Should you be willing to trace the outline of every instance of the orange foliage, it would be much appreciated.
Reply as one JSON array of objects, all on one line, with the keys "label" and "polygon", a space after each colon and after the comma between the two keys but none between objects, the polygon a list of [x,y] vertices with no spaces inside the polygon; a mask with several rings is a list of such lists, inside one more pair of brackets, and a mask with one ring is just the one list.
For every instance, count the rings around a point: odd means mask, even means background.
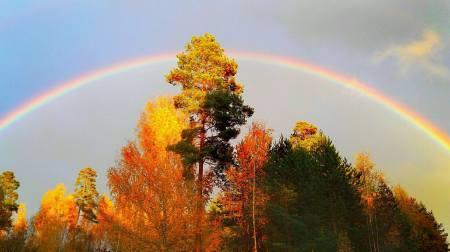
[{"label": "orange foliage", "polygon": [[97,212],[97,224],[93,226],[91,232],[94,238],[95,243],[97,248],[101,251],[102,249],[106,250],[110,242],[114,241],[116,236],[113,228],[114,218],[114,207],[113,203],[106,195],[102,195],[99,199],[98,203]]},{"label": "orange foliage", "polygon": [[[268,158],[268,153],[272,139],[270,131],[260,124],[254,123],[249,132],[237,147],[237,159],[239,166],[230,168],[227,173],[227,176],[231,185],[230,190],[226,191],[222,200],[225,208],[230,213],[230,217],[236,219],[239,225],[245,234],[244,240],[250,244],[243,245],[249,249],[253,247],[250,243],[250,239],[255,235],[252,230],[254,226],[257,233],[258,244],[261,244],[264,237],[262,237],[262,228],[266,223],[266,218],[264,217],[263,210],[268,197],[259,186],[259,182],[263,179],[264,173],[263,168]],[[255,226],[252,222],[255,221]]]},{"label": "orange foliage", "polygon": [[159,98],[155,103],[149,101],[138,125],[138,143],[130,143],[122,149],[122,158],[117,166],[109,170],[108,179],[109,184],[115,204],[116,218],[116,225],[119,229],[122,236],[121,244],[133,247],[139,250],[177,250],[181,249],[190,250],[191,242],[193,233],[192,224],[193,219],[191,215],[194,208],[194,202],[189,201],[195,193],[194,184],[183,178],[183,166],[180,158],[177,154],[167,151],[167,146],[178,142],[181,136],[181,131],[185,128],[187,120],[186,116],[175,109],[173,102],[170,98]]}]

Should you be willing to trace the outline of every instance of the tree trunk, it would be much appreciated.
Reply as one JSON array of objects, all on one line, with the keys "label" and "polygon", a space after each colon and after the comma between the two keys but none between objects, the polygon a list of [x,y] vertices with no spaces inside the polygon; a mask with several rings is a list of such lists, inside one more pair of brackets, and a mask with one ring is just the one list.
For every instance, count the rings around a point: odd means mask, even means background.
[{"label": "tree trunk", "polygon": [[256,168],[254,164],[253,171],[253,184],[252,207],[252,211],[253,229],[253,233],[254,247],[254,251],[257,252],[257,245],[256,228],[255,209],[255,203],[256,185]]},{"label": "tree trunk", "polygon": [[76,225],[78,228],[80,216],[81,214],[81,208],[82,207],[78,206],[78,212],[76,221]]},{"label": "tree trunk", "polygon": [[[202,227],[203,207],[203,177],[204,161],[202,156],[198,163],[198,167],[197,190],[197,194],[198,200],[197,198],[196,213],[196,228],[195,247],[195,251],[198,252],[202,251]],[[201,151],[204,147],[206,135],[205,128],[205,120],[203,117],[201,120],[201,128],[200,137],[199,150]]]}]

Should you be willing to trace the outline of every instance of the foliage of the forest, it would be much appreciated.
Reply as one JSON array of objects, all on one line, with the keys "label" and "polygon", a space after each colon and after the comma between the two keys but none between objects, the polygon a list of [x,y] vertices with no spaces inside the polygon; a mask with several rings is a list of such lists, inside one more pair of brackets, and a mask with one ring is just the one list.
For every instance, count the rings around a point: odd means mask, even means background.
[{"label": "foliage of the forest", "polygon": [[[17,190],[20,185],[12,172],[6,171],[0,175],[0,251],[371,251],[450,251],[446,233],[431,211],[399,186],[390,186],[367,153],[359,153],[352,164],[339,153],[328,136],[314,125],[304,121],[297,121],[289,138],[274,138],[272,131],[263,124],[249,121],[254,109],[245,104],[242,95],[244,86],[236,82],[237,63],[228,57],[212,35],[206,34],[192,39],[178,57],[178,65],[165,77],[169,83],[180,87],[180,93],[173,97],[161,97],[148,102],[137,124],[136,137],[123,147],[115,165],[107,171],[108,193],[100,195],[96,188],[97,171],[89,167],[80,170],[74,181],[74,192],[68,192],[63,184],[57,185],[43,195],[39,211],[27,219],[25,204],[19,204]],[[247,127],[248,131],[235,143],[242,127]]]}]

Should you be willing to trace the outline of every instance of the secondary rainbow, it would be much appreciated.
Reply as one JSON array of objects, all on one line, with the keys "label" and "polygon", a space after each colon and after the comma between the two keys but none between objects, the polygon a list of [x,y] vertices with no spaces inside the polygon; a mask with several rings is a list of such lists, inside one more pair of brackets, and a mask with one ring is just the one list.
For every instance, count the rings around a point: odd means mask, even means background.
[{"label": "secondary rainbow", "polygon": [[[319,77],[363,94],[372,100],[382,105],[416,127],[445,149],[450,152],[450,137],[443,131],[434,125],[425,118],[402,104],[396,101],[377,90],[370,85],[353,78],[337,73],[322,67],[305,62],[295,58],[291,57],[244,51],[231,51],[229,54],[237,59],[246,60],[278,65],[302,71]],[[0,132],[27,115],[40,107],[65,94],[104,78],[121,73],[153,64],[167,62],[175,61],[175,53],[165,53],[157,55],[135,59],[121,63],[79,76],[79,77],[56,86],[56,87],[30,100],[13,110],[4,117],[0,119]]]}]

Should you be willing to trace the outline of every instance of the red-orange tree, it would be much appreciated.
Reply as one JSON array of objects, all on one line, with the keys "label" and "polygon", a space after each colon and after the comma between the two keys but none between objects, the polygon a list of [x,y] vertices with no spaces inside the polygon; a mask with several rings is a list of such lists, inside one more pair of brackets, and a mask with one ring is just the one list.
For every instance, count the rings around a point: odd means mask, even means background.
[{"label": "red-orange tree", "polygon": [[138,125],[138,141],[130,143],[122,149],[122,156],[117,165],[109,170],[108,180],[115,206],[115,221],[114,225],[120,234],[121,240],[114,241],[112,245],[118,249],[126,248],[141,251],[191,251],[193,247],[193,215],[194,205],[191,201],[195,194],[195,186],[183,177],[183,167],[181,159],[178,154],[166,150],[168,145],[173,144],[180,140],[181,132],[185,127],[187,119],[185,114],[175,109],[172,99],[166,98],[161,98],[154,102],[149,101]]},{"label": "red-orange tree", "polygon": [[263,238],[262,229],[266,221],[263,209],[268,198],[262,190],[260,185],[264,176],[264,172],[263,168],[268,158],[268,153],[272,139],[270,131],[261,124],[253,123],[252,127],[241,143],[237,147],[237,166],[229,169],[227,173],[230,187],[226,191],[222,200],[226,211],[232,219],[234,219],[239,226],[241,241],[247,250],[257,251],[261,246]]}]

